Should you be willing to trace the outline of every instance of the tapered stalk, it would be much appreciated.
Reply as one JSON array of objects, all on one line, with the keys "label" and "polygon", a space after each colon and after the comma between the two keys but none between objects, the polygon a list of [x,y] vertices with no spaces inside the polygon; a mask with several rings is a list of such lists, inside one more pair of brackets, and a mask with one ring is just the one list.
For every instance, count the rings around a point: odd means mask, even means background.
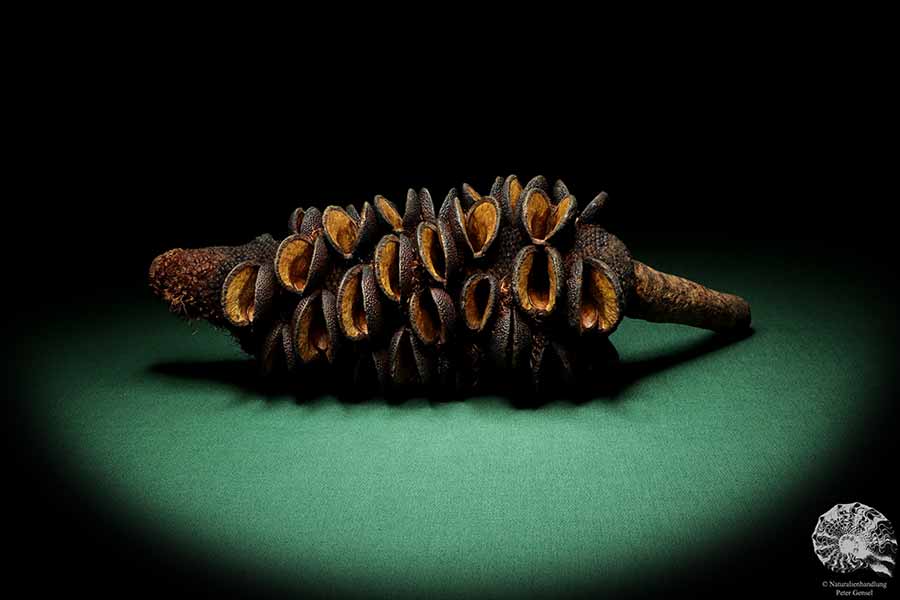
[{"label": "tapered stalk", "polygon": [[742,298],[731,294],[715,291],[687,279],[658,271],[638,261],[634,261],[635,283],[632,296],[627,306],[626,316],[654,322],[682,324],[721,332],[736,331],[749,328],[751,321],[750,305]]}]

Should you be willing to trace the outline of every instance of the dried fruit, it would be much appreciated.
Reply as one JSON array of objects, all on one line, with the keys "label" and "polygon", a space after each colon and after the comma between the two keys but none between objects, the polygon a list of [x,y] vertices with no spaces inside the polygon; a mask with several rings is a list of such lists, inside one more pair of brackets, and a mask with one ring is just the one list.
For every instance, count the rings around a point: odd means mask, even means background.
[{"label": "dried fruit", "polygon": [[540,188],[530,189],[525,196],[522,207],[522,217],[525,228],[533,243],[538,244],[546,244],[555,235],[562,230],[573,219],[577,204],[575,198],[560,188],[557,193],[564,194],[557,204],[552,203],[544,192]]},{"label": "dried fruit", "polygon": [[467,212],[464,219],[464,230],[466,242],[474,257],[479,258],[485,255],[495,240],[499,231],[500,223],[500,209],[496,200],[489,196],[489,197],[478,200]]},{"label": "dried fruit", "polygon": [[608,339],[625,316],[659,322],[679,323],[720,331],[737,331],[750,326],[750,306],[742,299],[654,269],[633,259],[624,244],[600,225],[606,194],[599,194],[579,212],[576,199],[560,180],[550,187],[542,176],[523,184],[513,175],[495,180],[487,196],[464,184],[461,195],[450,189],[437,213],[429,190],[409,190],[402,215],[392,202],[380,194],[357,211],[353,206],[295,209],[288,220],[289,234],[279,242],[265,235],[244,246],[170,250],[156,258],[150,268],[150,286],[180,316],[205,319],[234,333],[244,349],[258,357],[263,373],[333,369],[338,381],[351,377],[393,389],[422,385],[474,389],[487,380],[516,380],[508,375],[523,374],[539,389],[562,383],[593,382],[617,355]]},{"label": "dried fruit", "polygon": [[536,318],[545,317],[553,313],[556,308],[562,288],[563,273],[562,258],[554,247],[526,246],[518,254],[515,260],[513,275],[513,288],[519,307],[528,314]]},{"label": "dried fruit", "polygon": [[375,212],[367,201],[363,206],[362,215],[358,214],[353,206],[349,206],[345,209],[335,206],[328,206],[322,214],[322,221],[325,237],[333,249],[344,259],[351,259],[357,251],[367,243],[374,233],[376,226]]},{"label": "dried fruit", "polygon": [[359,264],[347,270],[342,279],[337,296],[337,303],[341,332],[352,341],[358,341],[376,337],[380,331],[383,323],[380,296],[371,266],[367,264]]},{"label": "dried fruit", "polygon": [[385,235],[376,247],[373,259],[377,282],[384,295],[390,300],[399,303],[402,296],[406,294],[410,288],[413,279],[416,262],[415,257],[415,250],[409,240],[403,233]]},{"label": "dried fruit", "polygon": [[469,277],[463,285],[460,303],[466,325],[472,332],[479,332],[483,330],[492,317],[498,301],[498,295],[496,279],[492,275],[478,272]]},{"label": "dried fruit", "polygon": [[330,363],[334,362],[337,351],[340,345],[340,337],[334,296],[329,290],[317,290],[299,302],[294,312],[292,338],[293,343],[302,362],[309,363],[323,358]]},{"label": "dried fruit", "polygon": [[455,244],[449,229],[445,223],[434,221],[423,221],[418,225],[416,238],[421,262],[428,274],[437,282],[441,284],[446,284],[457,268],[457,257]]}]

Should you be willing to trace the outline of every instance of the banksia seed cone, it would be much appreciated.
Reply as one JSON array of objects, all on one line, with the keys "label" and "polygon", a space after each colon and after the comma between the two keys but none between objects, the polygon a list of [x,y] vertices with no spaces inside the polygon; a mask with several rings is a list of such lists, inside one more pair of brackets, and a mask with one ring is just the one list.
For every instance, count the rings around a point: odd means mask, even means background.
[{"label": "banksia seed cone", "polygon": [[624,244],[599,225],[606,194],[601,193],[579,212],[576,198],[560,180],[551,188],[540,175],[523,187],[515,176],[497,179],[485,197],[467,185],[448,193],[437,212],[429,191],[408,191],[404,212],[380,194],[357,211],[353,206],[297,209],[289,217],[289,235],[279,242],[266,234],[243,246],[169,250],[155,259],[150,269],[150,287],[181,316],[205,319],[232,332],[246,351],[258,358],[263,373],[329,369],[361,381],[371,379],[385,390],[424,384],[469,391],[497,375],[526,374],[536,387],[589,379],[617,356],[608,338],[625,316],[659,322],[680,323],[722,332],[746,329],[750,324],[750,307],[745,300],[657,270],[633,259]]}]

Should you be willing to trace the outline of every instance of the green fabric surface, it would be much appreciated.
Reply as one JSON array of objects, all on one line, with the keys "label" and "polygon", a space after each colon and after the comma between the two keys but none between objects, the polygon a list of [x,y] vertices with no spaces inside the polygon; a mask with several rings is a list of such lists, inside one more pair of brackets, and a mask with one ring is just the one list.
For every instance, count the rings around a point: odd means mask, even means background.
[{"label": "green fabric surface", "polygon": [[[242,354],[228,337],[204,325],[193,330],[149,297],[94,306],[92,314],[62,315],[43,323],[25,351],[32,362],[32,426],[81,491],[103,504],[137,534],[160,544],[160,553],[180,549],[207,562],[256,579],[315,586],[338,592],[422,594],[529,593],[571,588],[587,582],[628,583],[705,553],[737,551],[728,544],[737,533],[754,526],[827,473],[841,445],[858,439],[869,410],[865,400],[889,371],[878,315],[885,310],[874,287],[841,270],[794,268],[782,258],[713,255],[688,252],[640,256],[657,267],[745,297],[753,304],[754,336],[701,353],[713,334],[680,326],[626,320],[612,338],[624,362],[644,374],[613,396],[582,403],[553,399],[537,409],[517,409],[507,399],[483,396],[446,404],[417,398],[395,406],[378,398],[356,405],[325,396],[300,404],[288,396],[266,396],[215,375],[242,368]],[[687,360],[660,360],[687,352]]]}]

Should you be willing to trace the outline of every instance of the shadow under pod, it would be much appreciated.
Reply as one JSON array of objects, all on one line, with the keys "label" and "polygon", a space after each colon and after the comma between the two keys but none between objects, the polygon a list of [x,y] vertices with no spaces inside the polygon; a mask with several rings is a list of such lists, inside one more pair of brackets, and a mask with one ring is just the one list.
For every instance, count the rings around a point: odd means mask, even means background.
[{"label": "shadow under pod", "polygon": [[620,361],[610,365],[597,381],[581,385],[558,389],[552,398],[532,392],[524,400],[534,399],[530,404],[518,404],[523,407],[538,407],[554,401],[568,401],[574,404],[582,404],[593,400],[618,401],[625,390],[630,386],[649,376],[679,365],[688,363],[701,357],[751,337],[756,333],[753,327],[737,333],[710,333],[700,339],[680,344],[648,358]]},{"label": "shadow under pod", "polygon": [[463,401],[472,396],[495,395],[505,399],[511,407],[519,409],[534,409],[556,402],[566,402],[577,405],[593,401],[617,401],[628,387],[644,378],[711,353],[752,336],[755,332],[752,328],[737,334],[711,333],[703,338],[663,350],[651,357],[611,363],[593,379],[570,386],[554,385],[551,390],[536,390],[529,385],[501,385],[497,382],[488,382],[474,394],[423,388],[395,391],[383,395],[374,385],[354,385],[334,380],[337,378],[307,376],[301,381],[285,374],[263,378],[255,361],[251,359],[234,359],[207,361],[178,361],[157,363],[148,368],[150,374],[195,381],[212,381],[226,384],[271,400],[288,396],[294,398],[297,403],[306,403],[325,396],[332,396],[344,403],[358,403],[380,399],[390,404],[401,404],[411,398],[427,398],[430,402]]}]

